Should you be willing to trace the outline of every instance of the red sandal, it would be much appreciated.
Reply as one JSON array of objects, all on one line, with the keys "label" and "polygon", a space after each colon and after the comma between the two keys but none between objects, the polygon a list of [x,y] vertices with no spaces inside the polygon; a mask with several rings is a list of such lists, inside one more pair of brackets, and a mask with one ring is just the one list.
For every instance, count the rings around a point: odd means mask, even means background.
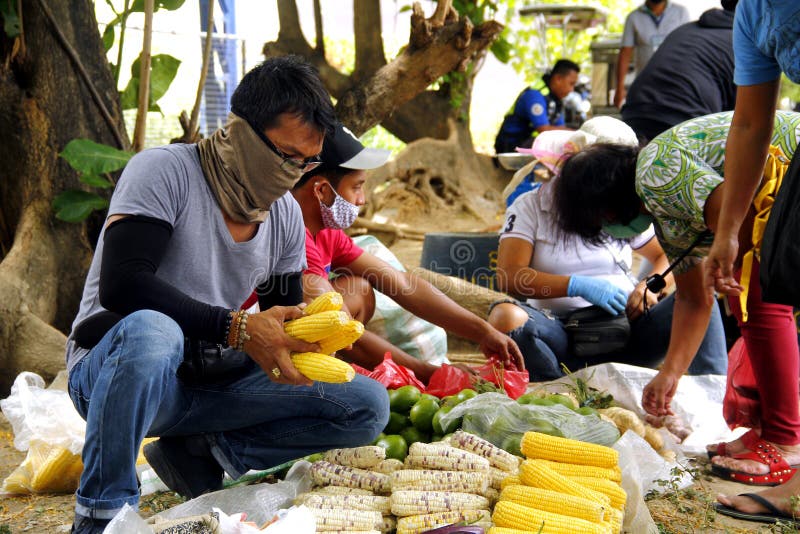
[{"label": "red sandal", "polygon": [[766,465],[770,468],[769,473],[761,475],[748,473],[713,464],[711,470],[717,476],[745,484],[759,486],[774,486],[779,485],[787,481],[793,476],[797,469],[791,466],[783,459],[782,455],[776,448],[753,433],[749,432],[741,437],[743,443],[749,450],[748,452],[729,456],[734,459],[753,460]]},{"label": "red sandal", "polygon": [[[706,450],[709,460],[715,456],[728,456],[727,447],[728,443],[724,442],[720,442],[715,445],[715,450],[708,449]],[[751,439],[753,443],[758,441],[759,437],[756,430],[751,429],[739,438],[743,443]],[[747,436],[754,433],[754,436]]]}]

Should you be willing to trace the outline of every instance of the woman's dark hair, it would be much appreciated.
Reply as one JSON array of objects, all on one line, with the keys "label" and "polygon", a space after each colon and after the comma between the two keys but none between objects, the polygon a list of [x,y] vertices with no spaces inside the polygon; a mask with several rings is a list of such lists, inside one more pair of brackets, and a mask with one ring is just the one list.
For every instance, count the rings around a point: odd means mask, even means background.
[{"label": "woman's dark hair", "polygon": [[597,143],[586,148],[565,160],[561,167],[560,176],[555,180],[553,196],[556,223],[562,238],[572,235],[579,235],[586,244],[601,245],[607,237],[601,233],[603,224],[610,222],[628,223],[635,218],[640,208],[641,202],[635,190],[636,161],[640,147],[619,144]]},{"label": "woman's dark hair", "polygon": [[278,117],[286,112],[300,118],[306,123],[314,126],[321,132],[332,135],[336,120],[330,96],[320,80],[315,68],[298,56],[289,55],[267,59],[245,74],[231,98],[231,111],[248,121],[252,127],[261,132],[277,125]]},{"label": "woman's dark hair", "polygon": [[575,72],[580,72],[580,68],[579,65],[572,61],[567,59],[559,59],[550,71],[542,76],[542,78],[547,85],[554,75],[558,75],[562,76],[574,71]]}]

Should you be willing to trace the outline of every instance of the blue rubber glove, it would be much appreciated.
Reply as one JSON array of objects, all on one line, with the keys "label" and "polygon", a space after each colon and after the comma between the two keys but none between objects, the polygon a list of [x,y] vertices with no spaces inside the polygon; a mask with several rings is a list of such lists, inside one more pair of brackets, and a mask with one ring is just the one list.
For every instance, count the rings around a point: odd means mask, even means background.
[{"label": "blue rubber glove", "polygon": [[624,290],[605,280],[588,276],[578,275],[572,275],[569,280],[567,291],[568,296],[573,297],[581,297],[595,305],[599,306],[611,314],[616,315],[624,311],[628,297]]}]

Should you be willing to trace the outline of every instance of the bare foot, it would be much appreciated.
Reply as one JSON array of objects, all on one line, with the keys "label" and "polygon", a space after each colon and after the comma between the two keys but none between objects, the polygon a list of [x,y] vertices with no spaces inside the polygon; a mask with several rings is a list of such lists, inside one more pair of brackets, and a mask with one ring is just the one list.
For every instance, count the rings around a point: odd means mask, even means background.
[{"label": "bare foot", "polygon": [[[747,449],[742,442],[741,438],[738,438],[730,442],[726,442],[724,447],[726,455],[733,455],[742,453],[747,452]],[[707,452],[718,456],[718,446],[721,444],[711,444],[706,447]]]},{"label": "bare foot", "polygon": [[[732,458],[731,456],[718,456],[713,457],[711,461],[713,464],[733,470],[750,474],[761,475],[769,473],[769,467],[764,463],[753,460]],[[772,443],[772,445],[780,452],[786,462],[790,465],[795,465],[800,464],[800,445],[781,445]],[[732,444],[725,446],[729,455],[746,453],[747,449],[739,442],[737,450],[733,448],[736,442],[732,442]]]},{"label": "bare foot", "polygon": [[[766,499],[785,515],[790,516],[798,516],[798,510],[792,511],[792,499],[797,490],[796,484],[788,483],[771,488],[758,492],[758,495]],[[746,496],[730,496],[719,494],[717,497],[717,501],[726,506],[737,510],[746,513],[760,514],[773,512],[757,501]],[[790,486],[795,486],[794,491]]]}]

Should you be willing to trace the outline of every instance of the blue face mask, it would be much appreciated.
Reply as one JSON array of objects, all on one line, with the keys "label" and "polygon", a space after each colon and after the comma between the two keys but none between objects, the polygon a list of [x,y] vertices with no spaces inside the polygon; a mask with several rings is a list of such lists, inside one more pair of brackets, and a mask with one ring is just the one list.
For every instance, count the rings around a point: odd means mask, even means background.
[{"label": "blue face mask", "polygon": [[618,239],[630,239],[639,235],[645,231],[652,224],[653,220],[652,216],[648,214],[644,214],[640,213],[632,220],[627,224],[606,224],[602,226],[604,232],[613,238]]}]

